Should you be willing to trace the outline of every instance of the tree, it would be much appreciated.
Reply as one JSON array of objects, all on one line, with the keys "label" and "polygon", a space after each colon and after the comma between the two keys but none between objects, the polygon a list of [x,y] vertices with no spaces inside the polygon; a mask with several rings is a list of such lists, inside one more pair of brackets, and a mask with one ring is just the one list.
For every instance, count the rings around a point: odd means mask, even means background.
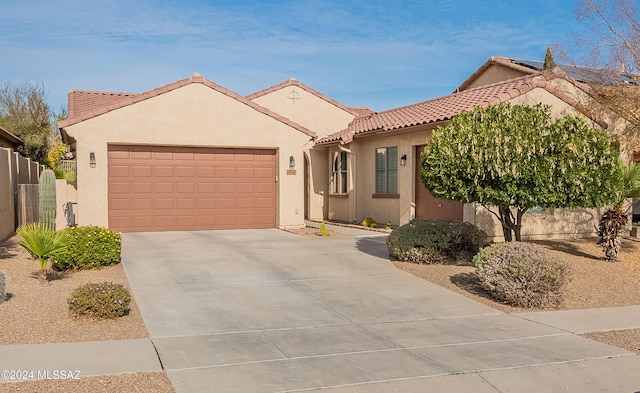
[{"label": "tree", "polygon": [[598,244],[603,247],[605,254],[605,259],[608,261],[616,260],[621,245],[620,232],[624,229],[628,222],[629,209],[623,209],[625,201],[629,198],[640,198],[640,164],[631,164],[627,166],[621,161],[618,162],[621,169],[622,182],[617,193],[617,198],[613,206],[606,210],[599,222],[598,231],[599,240]]},{"label": "tree", "polygon": [[546,70],[552,69],[556,67],[557,66],[553,56],[551,48],[547,48],[547,49],[544,60],[544,64],[543,69]]},{"label": "tree", "polygon": [[15,134],[23,140],[24,144],[19,150],[19,152],[37,162],[47,165],[47,155],[50,142],[55,138],[56,132],[52,111],[46,100],[46,95],[43,85],[26,82],[20,86],[8,82],[0,83],[0,126]]},{"label": "tree", "polygon": [[[538,206],[544,208],[596,207],[608,205],[616,199],[616,191],[619,187],[620,169],[617,164],[618,154],[607,135],[588,126],[582,119],[570,116],[552,120],[548,106],[513,106],[509,104],[499,104],[456,115],[449,122],[435,130],[421,157],[421,180],[435,197],[467,203],[480,203],[501,221],[505,241],[521,240],[522,217],[528,209]],[[489,206],[497,206],[498,212],[491,210]]]},{"label": "tree", "polygon": [[605,109],[616,114],[626,121],[626,125],[618,136],[627,159],[633,151],[640,149],[640,15],[637,2],[630,0],[581,0],[576,12],[578,21],[583,30],[577,33],[570,42],[562,47],[560,52],[564,60],[573,66],[580,80],[589,85],[595,105],[588,104],[594,111]]}]

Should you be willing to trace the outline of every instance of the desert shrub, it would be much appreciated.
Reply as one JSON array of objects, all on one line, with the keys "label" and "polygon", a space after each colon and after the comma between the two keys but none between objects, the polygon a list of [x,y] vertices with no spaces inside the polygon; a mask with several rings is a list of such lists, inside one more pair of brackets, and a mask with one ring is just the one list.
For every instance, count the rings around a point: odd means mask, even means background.
[{"label": "desert shrub", "polygon": [[52,267],[57,270],[94,268],[113,265],[120,262],[121,248],[121,238],[120,234],[99,226],[71,227],[65,230],[68,234],[67,247],[52,258]]},{"label": "desert shrub", "polygon": [[108,319],[123,316],[129,313],[131,297],[127,289],[121,285],[108,282],[104,282],[99,284],[94,283],[90,283],[78,288],[72,292],[68,299],[69,308],[72,313],[77,316],[84,315]]},{"label": "desert shrub", "polygon": [[470,263],[472,257],[479,251],[480,247],[486,244],[486,233],[469,223],[455,222],[443,220],[422,220],[416,219],[396,229],[388,236],[386,244],[391,257],[402,261],[431,264],[435,263]]},{"label": "desert shrub", "polygon": [[377,227],[377,223],[374,218],[368,217],[362,221],[362,226],[368,227],[375,228]]},{"label": "desert shrub", "polygon": [[536,244],[519,242],[498,243],[481,250],[473,259],[473,263],[476,268],[476,273],[483,288],[489,292],[495,299],[502,301],[513,306],[528,308],[547,308],[557,306],[562,302],[565,288],[570,279],[570,267],[564,263],[551,257],[544,247]]},{"label": "desert shrub", "polygon": [[6,299],[6,276],[2,273],[0,271],[0,303],[4,302]]}]

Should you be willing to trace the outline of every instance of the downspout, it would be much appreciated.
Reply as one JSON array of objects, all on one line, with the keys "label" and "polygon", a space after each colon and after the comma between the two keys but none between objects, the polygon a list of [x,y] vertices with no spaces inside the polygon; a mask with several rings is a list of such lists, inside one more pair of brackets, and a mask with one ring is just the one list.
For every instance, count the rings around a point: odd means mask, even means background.
[{"label": "downspout", "polygon": [[356,201],[356,187],[355,183],[356,175],[356,154],[352,150],[345,147],[338,143],[338,150],[343,151],[352,156],[349,174],[349,183],[351,187],[349,199],[350,212],[352,217],[352,223],[357,222],[356,211],[357,206]]}]

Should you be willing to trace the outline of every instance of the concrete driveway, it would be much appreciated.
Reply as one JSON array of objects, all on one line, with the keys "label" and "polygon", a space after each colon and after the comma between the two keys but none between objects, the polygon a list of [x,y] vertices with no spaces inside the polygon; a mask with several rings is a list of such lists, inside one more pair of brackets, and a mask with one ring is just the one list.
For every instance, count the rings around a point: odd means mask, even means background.
[{"label": "concrete driveway", "polygon": [[359,230],[341,237],[311,239],[275,230],[252,230],[140,233],[123,234],[123,263],[135,297],[161,361],[177,392],[292,392],[299,391],[344,392],[492,392],[573,391],[588,392],[640,390],[639,357],[621,349],[591,341],[562,330],[513,315],[504,314],[398,270],[388,260],[383,236]]}]

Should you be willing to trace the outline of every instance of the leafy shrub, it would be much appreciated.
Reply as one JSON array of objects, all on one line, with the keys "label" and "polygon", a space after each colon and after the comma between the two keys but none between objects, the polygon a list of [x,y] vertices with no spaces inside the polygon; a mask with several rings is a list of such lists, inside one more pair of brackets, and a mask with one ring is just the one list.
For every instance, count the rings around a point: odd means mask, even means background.
[{"label": "leafy shrub", "polygon": [[394,230],[388,237],[386,243],[390,256],[398,260],[405,261],[430,264],[435,263],[470,263],[471,259],[485,243],[487,237],[486,233],[469,223],[457,222],[442,220],[424,220],[416,219]]},{"label": "leafy shrub", "polygon": [[375,228],[377,227],[377,223],[374,218],[368,217],[362,221],[362,226],[368,227]]},{"label": "leafy shrub", "polygon": [[0,273],[0,303],[4,302],[6,299],[6,276],[2,273]]},{"label": "leafy shrub", "polygon": [[552,258],[544,247],[536,244],[519,242],[498,243],[481,250],[473,259],[473,263],[476,268],[476,273],[483,288],[489,292],[496,299],[507,303],[513,306],[528,308],[547,308],[556,306],[562,303],[565,288],[570,279],[570,267],[562,262]]},{"label": "leafy shrub", "polygon": [[68,228],[65,230],[68,234],[68,240],[66,248],[54,256],[52,260],[52,267],[57,270],[92,268],[114,265],[120,262],[121,246],[121,235],[106,228],[94,226]]},{"label": "leafy shrub", "polygon": [[107,319],[111,319],[129,314],[131,297],[127,289],[121,285],[108,282],[104,282],[99,284],[94,283],[90,283],[78,288],[72,292],[68,299],[69,309],[75,316],[85,315]]}]

